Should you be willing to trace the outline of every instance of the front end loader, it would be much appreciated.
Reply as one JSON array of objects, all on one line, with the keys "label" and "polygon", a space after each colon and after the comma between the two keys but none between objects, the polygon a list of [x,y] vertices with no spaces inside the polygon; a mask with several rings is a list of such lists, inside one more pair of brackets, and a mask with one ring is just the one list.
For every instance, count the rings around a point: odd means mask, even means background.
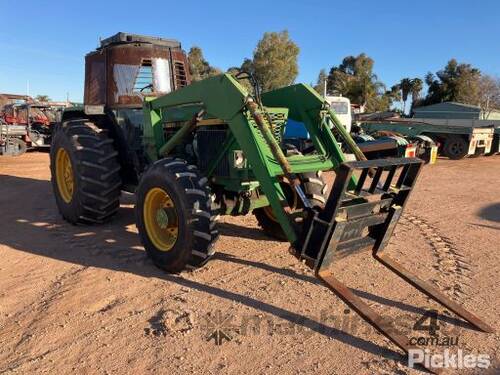
[{"label": "front end loader", "polygon": [[[73,223],[104,222],[118,210],[120,189],[136,193],[136,221],[142,243],[156,265],[170,272],[176,272],[201,266],[212,257],[218,235],[217,220],[219,215],[239,215],[254,214],[264,230],[279,239],[289,241],[292,254],[308,265],[322,282],[369,323],[407,353],[411,348],[407,339],[336,278],[331,269],[338,259],[363,251],[369,251],[375,259],[421,291],[483,331],[492,332],[492,328],[433,287],[409,272],[387,255],[385,249],[414,187],[423,162],[416,158],[397,158],[367,161],[353,140],[340,123],[326,101],[308,85],[298,84],[261,94],[256,86],[252,95],[241,85],[241,79],[253,79],[247,74],[223,74],[180,87],[165,94],[153,95],[156,88],[153,80],[147,94],[142,95],[142,109],[132,106],[118,108],[105,104],[100,108],[85,108],[81,113],[69,112],[55,131],[51,153],[52,180],[57,203],[64,218]],[[288,119],[303,123],[310,135],[315,151],[304,155],[283,140],[283,136]],[[325,171],[335,171],[335,180],[330,193],[320,174]],[[111,72],[127,71],[121,78],[141,74],[141,69],[110,67]],[[120,37],[107,47],[124,48],[130,40]],[[165,65],[143,55],[137,64]],[[123,147],[124,127],[136,131]],[[358,161],[346,161],[342,148],[357,156]],[[129,47],[139,46],[147,51],[143,44],[156,42],[142,38]],[[162,47],[178,48],[170,41]]]}]

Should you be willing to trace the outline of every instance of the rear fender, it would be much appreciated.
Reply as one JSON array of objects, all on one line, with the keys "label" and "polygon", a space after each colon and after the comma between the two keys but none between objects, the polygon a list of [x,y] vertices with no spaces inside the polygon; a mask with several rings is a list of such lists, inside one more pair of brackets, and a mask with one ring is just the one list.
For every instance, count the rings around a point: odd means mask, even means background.
[{"label": "rear fender", "polygon": [[132,150],[129,149],[122,131],[111,114],[103,115],[90,115],[85,113],[82,106],[82,108],[65,110],[62,115],[60,123],[55,125],[58,126],[67,121],[77,119],[87,119],[97,126],[98,128],[108,130],[108,136],[114,140],[114,145],[119,155],[119,161],[121,169],[121,178],[125,185],[136,186],[138,183],[138,176],[141,170],[138,164],[134,160],[135,155]]}]

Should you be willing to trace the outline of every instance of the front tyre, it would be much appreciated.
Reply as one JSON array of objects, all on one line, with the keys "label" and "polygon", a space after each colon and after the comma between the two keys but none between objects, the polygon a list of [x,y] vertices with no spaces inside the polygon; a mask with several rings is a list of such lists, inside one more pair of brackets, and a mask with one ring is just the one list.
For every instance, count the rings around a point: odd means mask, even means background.
[{"label": "front tyre", "polygon": [[210,190],[207,184],[207,179],[201,176],[197,168],[181,159],[171,158],[166,158],[156,162],[143,174],[136,193],[136,220],[141,240],[149,256],[158,267],[172,273],[179,272],[187,268],[192,269],[203,265],[214,253],[213,246],[218,236],[218,232],[215,228],[215,219],[211,209]]}]

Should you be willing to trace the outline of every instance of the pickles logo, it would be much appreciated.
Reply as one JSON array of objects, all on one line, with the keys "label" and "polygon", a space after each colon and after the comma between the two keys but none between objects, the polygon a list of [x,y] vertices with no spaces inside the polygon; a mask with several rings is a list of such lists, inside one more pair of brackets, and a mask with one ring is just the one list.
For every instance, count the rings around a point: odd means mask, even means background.
[{"label": "pickles logo", "polygon": [[485,369],[489,367],[491,363],[489,355],[485,354],[468,354],[464,355],[463,351],[460,348],[456,354],[452,354],[449,349],[445,349],[442,354],[431,354],[429,349],[410,349],[408,353],[408,366],[413,369],[418,363],[428,368],[449,368],[456,369],[479,368]]}]

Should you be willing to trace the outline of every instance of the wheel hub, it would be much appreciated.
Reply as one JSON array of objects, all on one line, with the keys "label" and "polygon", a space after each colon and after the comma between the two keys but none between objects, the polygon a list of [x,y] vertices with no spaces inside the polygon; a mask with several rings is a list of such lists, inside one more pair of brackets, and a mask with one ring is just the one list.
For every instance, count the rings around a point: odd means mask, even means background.
[{"label": "wheel hub", "polygon": [[175,208],[174,203],[169,194],[162,188],[155,187],[148,191],[145,198],[143,212],[144,221],[148,237],[156,248],[161,251],[170,251],[174,246],[177,240],[179,228],[178,221],[177,212]]},{"label": "wheel hub", "polygon": [[160,209],[158,209],[156,215],[156,221],[158,225],[161,229],[164,229],[168,227],[168,215],[164,209],[162,208]]}]

